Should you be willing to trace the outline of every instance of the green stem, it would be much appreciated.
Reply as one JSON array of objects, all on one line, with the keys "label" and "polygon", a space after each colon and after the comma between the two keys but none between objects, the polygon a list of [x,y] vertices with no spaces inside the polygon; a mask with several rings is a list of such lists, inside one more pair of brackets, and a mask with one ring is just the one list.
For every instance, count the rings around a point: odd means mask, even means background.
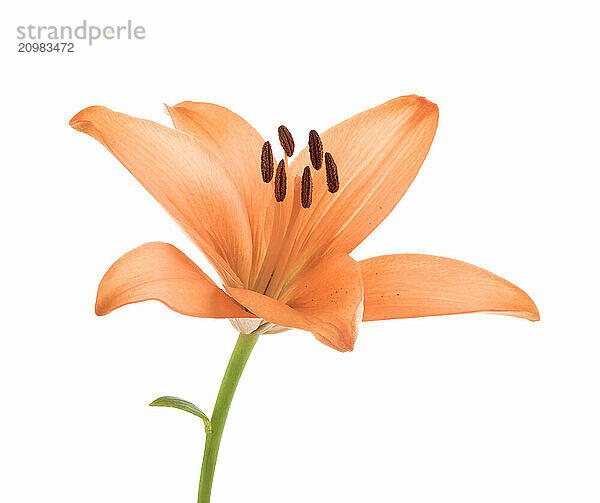
[{"label": "green stem", "polygon": [[221,439],[229,409],[238,383],[247,361],[259,336],[263,332],[258,330],[250,334],[240,334],[230,359],[221,384],[211,419],[212,433],[207,433],[198,494],[198,503],[209,503],[216,462]]}]

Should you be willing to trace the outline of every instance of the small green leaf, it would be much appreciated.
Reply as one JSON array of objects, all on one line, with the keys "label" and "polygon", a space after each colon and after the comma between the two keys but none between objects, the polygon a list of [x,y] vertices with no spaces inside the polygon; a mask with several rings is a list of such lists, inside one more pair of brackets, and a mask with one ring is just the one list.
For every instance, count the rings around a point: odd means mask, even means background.
[{"label": "small green leaf", "polygon": [[152,406],[169,407],[180,409],[199,417],[203,420],[205,426],[205,430],[207,434],[212,432],[212,426],[208,417],[196,406],[190,402],[177,397],[169,396],[164,396],[155,400],[148,405]]}]

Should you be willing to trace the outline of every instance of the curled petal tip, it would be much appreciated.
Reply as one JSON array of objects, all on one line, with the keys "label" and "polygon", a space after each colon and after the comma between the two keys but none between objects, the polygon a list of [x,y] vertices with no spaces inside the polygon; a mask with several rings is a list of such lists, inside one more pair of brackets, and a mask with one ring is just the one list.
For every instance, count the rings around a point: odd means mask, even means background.
[{"label": "curled petal tip", "polygon": [[351,343],[343,346],[338,349],[341,352],[351,352],[354,350],[354,346],[355,342],[354,341]]},{"label": "curled petal tip", "polygon": [[75,116],[70,120],[69,125],[70,126],[75,130],[85,132],[86,129],[90,127],[91,124],[89,120],[83,120],[85,119],[76,118],[79,116]]},{"label": "curled petal tip", "polygon": [[114,309],[107,297],[106,293],[106,289],[103,283],[104,279],[103,277],[103,281],[99,284],[97,292],[94,310],[96,316],[104,316],[110,314]]},{"label": "curled petal tip", "polygon": [[516,310],[512,313],[506,313],[500,312],[497,314],[505,314],[510,315],[524,319],[533,322],[540,321],[540,316],[539,311],[536,305],[529,295],[524,291],[517,287],[514,288],[520,293],[521,301],[523,305],[522,310]]},{"label": "curled petal tip", "polygon": [[72,117],[72,118],[69,122],[70,126],[77,130],[82,130],[86,128],[86,126],[90,124],[93,118],[97,113],[107,109],[101,106],[91,106],[82,110]]},{"label": "curled petal tip", "polygon": [[418,95],[412,94],[414,95],[404,96],[397,98],[398,103],[404,105],[408,104],[412,105],[420,110],[422,114],[426,116],[433,115],[437,117],[439,116],[439,110],[438,105],[424,97]]},{"label": "curled petal tip", "polygon": [[316,339],[320,342],[333,349],[341,353],[352,352],[354,348],[356,338],[355,337],[351,340],[344,340],[340,339],[334,340],[327,339],[314,333]]},{"label": "curled petal tip", "polygon": [[526,311],[482,311],[482,313],[487,314],[500,315],[504,315],[524,319],[529,321],[534,322],[540,321],[540,316],[537,309],[533,309]]},{"label": "curled petal tip", "polygon": [[426,106],[437,109],[437,105],[423,96],[413,94],[408,97],[408,98],[414,102],[414,103]]},{"label": "curled petal tip", "polygon": [[533,300],[529,299],[531,300],[531,306],[530,311],[526,317],[526,319],[533,322],[540,321],[540,316],[539,311]]},{"label": "curled petal tip", "polygon": [[105,309],[97,299],[95,306],[95,312],[96,316],[103,316],[109,313],[109,311]]},{"label": "curled petal tip", "polygon": [[322,337],[316,336],[318,340],[331,348],[343,353],[348,352],[352,352],[354,349],[358,334],[358,323],[360,323],[359,316],[362,320],[363,310],[362,305],[358,309],[355,319],[351,324],[351,327],[341,333],[334,339],[326,339]]},{"label": "curled petal tip", "polygon": [[90,106],[80,111],[69,121],[69,125],[76,130],[87,134],[95,138],[102,143],[103,143],[99,135],[95,125],[100,119],[103,113],[110,112],[110,110],[102,106]]},{"label": "curled petal tip", "polygon": [[407,96],[407,98],[417,104],[425,105],[437,108],[437,105],[426,98],[422,96],[414,94]]}]

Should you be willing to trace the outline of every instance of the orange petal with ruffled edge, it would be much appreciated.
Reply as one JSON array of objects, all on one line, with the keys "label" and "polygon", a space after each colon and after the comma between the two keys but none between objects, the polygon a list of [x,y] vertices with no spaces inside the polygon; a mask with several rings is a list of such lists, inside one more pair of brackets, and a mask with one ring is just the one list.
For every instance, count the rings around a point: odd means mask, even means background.
[{"label": "orange petal with ruffled edge", "polygon": [[172,310],[186,315],[207,318],[249,318],[253,317],[222,290],[194,263],[182,252],[172,245],[161,242],[152,242],[143,245],[125,254],[112,265],[101,280],[98,290],[96,305],[96,315],[105,315],[116,309],[125,305],[150,300],[160,301]]},{"label": "orange petal with ruffled edge", "polygon": [[311,332],[321,342],[339,351],[348,351],[353,349],[362,315],[363,288],[359,264],[346,254],[334,254],[324,258],[312,267],[308,267],[295,278],[280,300],[276,300],[253,291],[226,287],[227,292],[237,301],[256,315],[270,322],[283,327],[296,328]]},{"label": "orange petal with ruffled edge", "polygon": [[238,191],[224,167],[222,159],[196,139],[186,134],[153,122],[114,112],[104,107],[94,106],[80,111],[70,122],[71,127],[88,134],[100,142],[118,159],[183,228],[206,255],[225,282],[238,286],[247,286],[252,260],[252,244],[246,208]]},{"label": "orange petal with ruffled edge", "polygon": [[535,321],[540,319],[538,309],[530,297],[522,290],[513,284],[486,270],[458,260],[435,256],[418,254],[399,254],[374,257],[359,262],[364,284],[364,310],[363,321],[369,321],[399,318],[408,318],[480,312],[509,315]]},{"label": "orange petal with ruffled edge", "polygon": [[273,186],[263,182],[260,169],[261,155],[264,140],[256,130],[240,116],[226,108],[215,104],[186,101],[172,107],[166,106],[176,128],[193,136],[223,159],[225,168],[241,194],[247,209],[251,232],[254,254],[252,267],[256,268],[264,255],[267,245],[265,236],[270,232],[265,228],[267,213],[267,208],[273,192]]}]

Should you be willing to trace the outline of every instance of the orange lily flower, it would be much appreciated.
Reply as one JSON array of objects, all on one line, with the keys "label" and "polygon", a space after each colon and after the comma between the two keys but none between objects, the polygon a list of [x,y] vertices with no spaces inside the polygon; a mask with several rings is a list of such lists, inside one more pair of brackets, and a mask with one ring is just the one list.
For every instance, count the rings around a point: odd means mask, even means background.
[{"label": "orange lily flower", "polygon": [[311,130],[309,144],[290,163],[295,141],[285,126],[278,129],[285,158],[277,164],[271,148],[251,125],[228,109],[213,104],[186,102],[167,108],[176,129],[95,106],[80,111],[69,125],[97,139],[126,167],[183,228],[215,268],[225,286],[223,291],[181,251],[167,243],[147,243],[125,254],[110,267],[99,286],[95,312],[101,316],[127,304],[156,299],[179,313],[197,317],[229,318],[242,333],[281,331],[290,327],[308,331],[325,344],[340,351],[353,350],[360,321],[479,312],[488,312],[539,320],[539,312],[529,296],[513,284],[485,270],[457,260],[428,255],[406,254],[380,256],[356,263],[348,254],[380,224],[404,195],[424,161],[433,140],[438,121],[438,106],[419,96],[403,96],[358,114],[319,135]]}]

